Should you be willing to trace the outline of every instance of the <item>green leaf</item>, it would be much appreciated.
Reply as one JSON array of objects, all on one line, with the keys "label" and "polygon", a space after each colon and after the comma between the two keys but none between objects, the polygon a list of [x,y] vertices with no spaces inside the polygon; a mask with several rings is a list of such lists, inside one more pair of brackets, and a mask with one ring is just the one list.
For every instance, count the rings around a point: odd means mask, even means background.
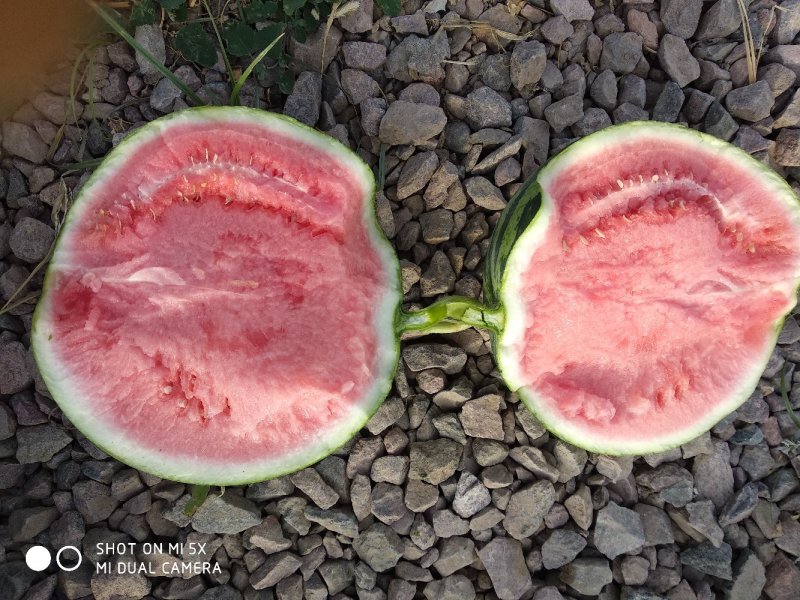
[{"label": "green leaf", "polygon": [[178,9],[184,2],[184,0],[158,0],[158,3],[166,10],[172,11]]},{"label": "green leaf", "polygon": [[[274,41],[277,37],[283,33],[284,29],[284,25],[280,23],[273,23],[255,33],[256,40],[255,47],[258,49],[266,47]],[[283,44],[277,44],[265,55],[270,58],[277,59],[283,52]]]},{"label": "green leaf", "polygon": [[132,7],[129,23],[133,27],[141,25],[146,25],[155,23],[158,18],[158,9],[153,0],[139,0]]},{"label": "green leaf", "polygon": [[217,53],[213,42],[209,34],[205,31],[200,23],[195,22],[185,25],[177,34],[175,40],[175,47],[186,59],[196,63],[204,67],[209,68],[213,67],[217,60]]},{"label": "green leaf", "polygon": [[278,11],[278,4],[276,1],[266,0],[253,0],[245,10],[246,20],[250,23],[254,23],[266,20],[276,15]]},{"label": "green leaf", "polygon": [[188,9],[187,5],[183,4],[171,13],[174,20],[181,22],[188,20]]},{"label": "green leaf", "polygon": [[252,53],[258,47],[257,42],[256,33],[253,28],[244,23],[238,22],[231,22],[226,26],[222,35],[224,39],[229,53],[235,56],[246,56]]},{"label": "green leaf", "polygon": [[283,8],[285,13],[289,16],[293,15],[295,11],[301,8],[305,5],[307,0],[283,0]]},{"label": "green leaf", "polygon": [[400,0],[376,0],[377,4],[378,4],[385,14],[392,16],[398,15],[401,11],[401,4]]},{"label": "green leaf", "polygon": [[278,78],[277,83],[280,90],[283,94],[288,95],[291,93],[295,82],[295,76],[292,70],[286,69]]}]

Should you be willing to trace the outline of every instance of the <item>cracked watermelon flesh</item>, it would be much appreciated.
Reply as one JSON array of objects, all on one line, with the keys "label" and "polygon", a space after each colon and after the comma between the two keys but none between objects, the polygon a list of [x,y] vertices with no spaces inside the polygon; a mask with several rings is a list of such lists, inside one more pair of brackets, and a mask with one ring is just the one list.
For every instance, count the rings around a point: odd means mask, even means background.
[{"label": "cracked watermelon flesh", "polygon": [[682,127],[650,123],[637,123],[605,129],[576,143],[548,163],[498,228],[506,234],[539,208],[509,253],[498,296],[506,312],[506,326],[497,341],[498,360],[505,378],[537,416],[557,435],[583,448],[610,454],[636,454],[665,450],[695,438],[743,403],[754,389],[773,348],[784,317],[795,304],[800,272],[800,212],[796,196],[782,178],[743,152],[719,140]]},{"label": "cracked watermelon flesh", "polygon": [[68,418],[93,442],[124,462],[162,477],[193,483],[232,484],[266,479],[313,463],[347,441],[366,422],[388,392],[398,355],[394,324],[400,300],[397,260],[374,220],[374,178],[366,165],[344,145],[286,118],[251,109],[207,108],[184,111],[148,124],[117,147],[84,186],[59,237],[36,313],[32,343],[45,383]]}]

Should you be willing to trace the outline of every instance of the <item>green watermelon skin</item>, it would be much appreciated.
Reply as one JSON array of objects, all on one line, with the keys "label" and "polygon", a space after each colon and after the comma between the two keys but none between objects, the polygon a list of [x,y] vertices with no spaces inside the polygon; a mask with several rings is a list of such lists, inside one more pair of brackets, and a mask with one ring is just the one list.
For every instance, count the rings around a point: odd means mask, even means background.
[{"label": "green watermelon skin", "polygon": [[[611,127],[575,143],[547,163],[518,191],[499,220],[486,258],[484,292],[489,307],[503,313],[503,326],[492,335],[495,357],[507,383],[551,432],[579,447],[610,455],[641,454],[674,448],[700,435],[741,405],[755,388],[775,345],[783,320],[795,304],[800,275],[800,205],[795,194],[781,177],[739,149],[699,132],[668,124],[642,122]],[[576,278],[569,281],[579,292],[548,299],[548,291],[537,295],[519,284],[541,258],[542,250],[564,216],[560,185],[570,181],[587,181],[605,178],[613,183],[615,164],[625,152],[646,154],[647,146],[666,142],[663,161],[670,175],[670,156],[687,155],[704,173],[718,171],[717,180],[747,182],[755,204],[769,208],[751,214],[754,225],[739,232],[725,231],[725,243],[739,244],[744,258],[750,257],[748,235],[756,252],[771,251],[781,264],[773,269],[766,260],[747,273],[753,282],[748,292],[757,296],[762,288],[770,292],[753,306],[727,315],[731,322],[727,339],[694,320],[676,317],[671,328],[662,323],[660,331],[685,331],[684,346],[673,350],[670,361],[689,361],[698,350],[692,339],[704,340],[726,358],[707,368],[696,364],[676,378],[683,387],[677,396],[657,396],[675,382],[662,374],[662,387],[649,387],[643,371],[629,368],[631,356],[593,336],[593,330],[602,329],[617,343],[637,343],[637,334],[615,335],[614,328],[625,329],[625,323],[614,320],[620,302],[604,298],[584,305],[584,314],[573,313],[572,357],[564,358],[565,348],[552,341],[560,338],[552,324],[594,285],[587,278],[583,284]],[[602,225],[585,239],[587,251],[614,241]],[[636,183],[636,168],[648,173],[645,159],[628,168],[621,181],[626,192],[628,175]],[[577,268],[567,260],[555,264],[540,262],[539,270],[567,271]],[[701,292],[697,305],[713,314],[713,280],[705,299]],[[656,364],[666,353],[664,348],[645,354],[642,363]],[[648,316],[644,308],[627,322],[646,329]],[[703,247],[705,237],[686,235],[679,242]],[[660,240],[656,231],[651,239],[654,246],[673,247],[678,240]],[[585,414],[608,402],[612,416]],[[526,371],[531,354],[538,356],[538,376]],[[537,313],[534,305],[554,301],[559,308]],[[524,343],[524,338],[544,329],[538,344]],[[593,174],[589,165],[597,164],[598,157],[607,157],[607,162]],[[585,247],[575,235],[567,244],[568,249]],[[732,341],[740,332],[752,332],[751,339]],[[628,408],[636,402],[644,405],[637,416]],[[625,387],[625,379],[637,376],[637,385]],[[561,285],[557,276],[549,282],[552,290]],[[621,297],[631,293],[630,287],[617,290]],[[709,267],[709,261],[698,255],[698,263]],[[571,219],[580,213],[573,202]],[[674,159],[676,172],[685,161]],[[592,200],[602,210],[600,195]],[[580,352],[583,346],[592,346],[592,352]],[[634,255],[636,248],[618,253]],[[613,217],[607,227],[616,231]],[[715,239],[722,237],[718,230],[710,235]],[[609,215],[594,214],[600,221]],[[547,356],[562,351],[562,357]],[[536,347],[546,348],[536,355]]]},{"label": "green watermelon skin", "polygon": [[345,443],[364,425],[390,391],[399,353],[396,330],[402,298],[397,257],[375,221],[375,178],[361,159],[337,141],[283,116],[244,108],[201,108],[179,112],[153,122],[131,135],[111,152],[80,192],[60,233],[34,320],[31,345],[45,383],[67,418],[98,446],[127,464],[165,478],[199,484],[231,485],[268,479],[313,464]]}]

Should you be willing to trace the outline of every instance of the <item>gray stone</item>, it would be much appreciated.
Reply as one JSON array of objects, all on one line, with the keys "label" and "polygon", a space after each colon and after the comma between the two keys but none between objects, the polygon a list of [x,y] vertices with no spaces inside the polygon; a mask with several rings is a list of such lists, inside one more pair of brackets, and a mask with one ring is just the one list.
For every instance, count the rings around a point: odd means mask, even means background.
[{"label": "gray stone", "polygon": [[694,458],[693,467],[694,482],[700,496],[712,500],[717,508],[724,506],[728,499],[733,493],[733,474],[730,464],[730,451],[728,445],[721,441],[714,441],[714,454],[701,455]]},{"label": "gray stone", "polygon": [[143,598],[148,595],[151,589],[152,585],[149,579],[142,574],[135,573],[123,574],[113,574],[95,573],[91,579],[91,589],[93,597],[97,600],[116,600],[120,598],[133,600]]},{"label": "gray stone", "polygon": [[50,121],[57,125],[62,125],[66,123],[72,123],[81,117],[83,110],[83,106],[78,102],[63,96],[58,95],[46,91],[38,94],[33,100],[33,106]]},{"label": "gray stone", "polygon": [[705,132],[726,141],[731,140],[739,128],[738,124],[719,102],[713,101],[707,111],[703,127]]},{"label": "gray stone", "polygon": [[533,40],[517,42],[511,54],[510,67],[511,82],[523,98],[529,98],[532,94],[544,71],[547,60],[545,47],[541,42]]},{"label": "gray stone", "polygon": [[464,107],[466,120],[474,130],[490,127],[512,127],[512,117],[510,104],[494,90],[485,86],[468,93]]},{"label": "gray stone", "polygon": [[660,18],[667,32],[684,39],[690,38],[695,32],[698,26],[703,4],[703,0],[662,0],[660,8]]},{"label": "gray stone", "polygon": [[543,37],[548,41],[556,45],[560,45],[575,33],[573,27],[564,16],[559,15],[548,19],[541,27],[540,31]]},{"label": "gray stone", "polygon": [[361,123],[365,134],[373,137],[378,136],[381,121],[387,109],[387,101],[383,98],[367,98],[360,104],[361,114]]},{"label": "gray stone", "polygon": [[314,506],[307,506],[304,512],[307,519],[312,522],[320,524],[329,531],[351,538],[357,537],[358,533],[358,523],[354,515],[349,511],[342,509],[332,509],[324,510]]},{"label": "gray stone", "polygon": [[405,82],[418,81],[424,81],[430,83],[438,83],[446,76],[441,62],[450,56],[450,51],[445,30],[441,29],[437,33],[428,38],[420,38],[415,35],[410,35],[404,38],[401,43],[394,47],[387,57],[385,69],[392,78]]},{"label": "gray stone", "polygon": [[662,38],[658,50],[658,58],[662,67],[669,77],[674,81],[682,88],[690,83],[700,77],[700,66],[697,60],[691,54],[684,40],[676,36],[669,34],[665,34]]},{"label": "gray stone", "polygon": [[3,150],[14,156],[18,156],[36,164],[41,164],[45,162],[48,150],[48,146],[34,129],[27,125],[10,121],[4,121],[0,126],[0,138]]},{"label": "gray stone", "polygon": [[308,468],[294,474],[290,478],[292,482],[298,489],[304,493],[318,506],[323,509],[328,509],[337,503],[339,499],[339,495],[324,481],[317,471],[312,468]]},{"label": "gray stone", "polygon": [[353,561],[345,560],[326,560],[318,569],[320,574],[326,585],[328,591],[331,596],[340,593],[353,583],[354,579],[354,565]]},{"label": "gray stone", "polygon": [[[10,395],[22,391],[33,382],[33,378],[27,367],[27,353],[24,346],[20,342],[13,341],[0,345],[0,395]],[[48,446],[47,441],[42,439],[44,430],[35,429],[27,433],[31,437],[26,439]],[[18,458],[19,462],[39,462],[36,460],[26,461]],[[19,444],[23,446],[23,439],[19,439]],[[56,439],[60,441],[60,435]],[[66,445],[62,444],[58,449]],[[49,460],[50,456],[43,460]],[[26,452],[22,455],[27,457]]]},{"label": "gray stone", "polygon": [[581,551],[586,547],[587,542],[581,535],[575,532],[563,529],[558,529],[553,531],[547,540],[542,545],[541,550],[543,565],[545,569],[557,569],[569,563],[576,558]]},{"label": "gray stone", "polygon": [[551,0],[550,5],[555,15],[563,15],[569,22],[576,21],[587,21],[592,19],[594,15],[594,9],[588,0]]},{"label": "gray stone", "polygon": [[396,101],[390,104],[380,123],[379,136],[382,142],[392,145],[419,144],[441,133],[447,122],[447,118],[442,108],[421,104],[417,104],[401,101]]},{"label": "gray stone", "polygon": [[689,503],[685,507],[689,515],[689,525],[693,528],[709,541],[716,547],[719,547],[724,537],[724,533],[715,520],[713,504],[711,500],[705,500]]},{"label": "gray stone", "polygon": [[379,96],[381,91],[377,82],[368,74],[356,69],[344,69],[341,73],[341,77],[342,89],[352,104],[357,105],[369,98]]},{"label": "gray stone", "polygon": [[769,85],[773,95],[776,98],[791,88],[797,78],[794,71],[778,63],[772,63],[759,68],[757,72],[757,81],[766,81]]},{"label": "gray stone", "polygon": [[408,480],[406,490],[404,503],[412,512],[423,512],[435,505],[439,497],[438,487],[430,485],[419,480]]},{"label": "gray stone", "polygon": [[292,92],[286,100],[283,113],[292,117],[303,123],[312,127],[316,124],[319,117],[322,100],[322,77],[319,72],[305,71],[297,76]]},{"label": "gray stone", "polygon": [[118,505],[118,501],[111,497],[109,487],[101,483],[94,481],[79,481],[73,487],[72,491],[75,507],[81,514],[87,524],[93,524],[101,522],[108,518]]},{"label": "gray stone", "polygon": [[780,129],[786,127],[792,127],[800,124],[800,90],[797,90],[787,105],[776,118],[773,124],[773,129]]},{"label": "gray stone", "polygon": [[285,578],[294,573],[299,569],[302,563],[301,559],[293,553],[286,551],[281,551],[267,557],[266,561],[253,572],[249,579],[249,583],[254,589],[259,590],[272,587]]},{"label": "gray stone", "polygon": [[174,102],[182,95],[180,90],[170,79],[164,78],[157,83],[153,89],[149,99],[150,106],[154,109],[162,113],[171,112]]},{"label": "gray stone", "polygon": [[613,120],[615,124],[626,123],[626,122],[646,120],[650,117],[647,111],[633,104],[625,102],[627,103],[620,104],[613,112]]},{"label": "gray stone", "polygon": [[769,84],[765,81],[759,81],[753,84],[737,88],[729,92],[725,98],[725,105],[732,116],[739,119],[752,122],[759,121],[769,116],[774,102],[774,98]]},{"label": "gray stone", "polygon": [[250,546],[261,549],[267,554],[271,554],[291,548],[291,541],[285,538],[281,527],[277,517],[270,515],[263,520],[263,522],[247,530],[243,535],[243,540],[246,546]]},{"label": "gray stone", "polygon": [[790,69],[795,73],[796,77],[800,77],[800,47],[796,44],[791,44],[787,45],[779,45],[772,48],[763,54],[763,59],[765,63],[780,63],[784,66]]},{"label": "gray stone", "polygon": [[726,580],[732,580],[732,568],[731,564],[732,556],[732,550],[729,544],[722,542],[719,548],[714,547],[710,542],[705,541],[696,546],[680,552],[680,562],[685,565],[690,566],[704,574]]},{"label": "gray stone", "polygon": [[521,545],[518,541],[507,538],[495,538],[478,551],[478,555],[486,570],[493,585],[495,593],[500,600],[518,600],[533,586],[529,571],[525,562]]},{"label": "gray stone", "polygon": [[[139,45],[151,55],[159,64],[164,65],[166,58],[166,49],[163,32],[160,26],[156,25],[141,25],[136,27],[135,34],[135,38]],[[154,84],[160,80],[163,76],[159,70],[142,54],[136,50],[135,57],[140,71],[145,82],[149,84]]]},{"label": "gray stone", "polygon": [[464,182],[464,188],[467,196],[477,205],[490,211],[501,210],[505,207],[506,202],[501,191],[485,177],[478,176],[467,178]]},{"label": "gray stone", "polygon": [[373,570],[380,573],[392,568],[396,565],[403,553],[403,543],[398,535],[389,527],[381,523],[374,523],[370,527],[360,534],[353,544],[353,548],[359,557]]},{"label": "gray stone", "polygon": [[724,38],[738,30],[741,26],[741,15],[737,5],[736,0],[719,0],[705,12],[695,33],[695,39],[702,40]]},{"label": "gray stone", "polygon": [[468,401],[463,405],[460,416],[460,420],[466,434],[472,437],[491,439],[502,441],[504,437],[503,425],[499,410],[502,397],[492,394]]},{"label": "gray stone", "polygon": [[590,96],[599,106],[607,110],[612,110],[616,107],[618,90],[617,81],[613,71],[606,69],[599,73],[590,86]]},{"label": "gray stone", "polygon": [[376,482],[385,482],[397,485],[402,484],[405,480],[409,466],[409,458],[406,456],[386,456],[377,458],[373,464],[371,471],[371,479]]},{"label": "gray stone", "polygon": [[397,183],[397,199],[402,200],[420,191],[427,185],[439,165],[439,159],[436,153],[431,151],[414,154],[404,165]]},{"label": "gray stone", "polygon": [[28,217],[23,217],[16,225],[9,239],[9,245],[11,250],[16,257],[28,263],[37,263],[46,257],[55,238],[55,232],[53,228],[38,220]]},{"label": "gray stone", "polygon": [[544,116],[547,121],[554,132],[558,132],[578,122],[583,116],[583,103],[582,96],[576,94],[562,99],[549,105],[544,111]]},{"label": "gray stone", "polygon": [[462,455],[462,446],[456,442],[448,439],[438,439],[434,440],[411,443],[410,458],[409,479],[422,480],[434,485],[441,483],[453,475],[456,471]]},{"label": "gray stone", "polygon": [[321,24],[315,33],[309,34],[303,42],[299,42],[294,36],[290,37],[289,44],[289,54],[293,57],[295,65],[303,70],[316,73],[325,72],[331,62],[338,52],[342,37],[342,32],[335,24],[328,29],[325,24]]},{"label": "gray stone", "polygon": [[521,488],[510,496],[503,525],[509,535],[517,539],[523,539],[536,533],[542,525],[543,518],[549,511],[555,501],[555,489],[550,481],[538,481],[531,485]]},{"label": "gray stone", "polygon": [[776,11],[777,22],[775,28],[774,33],[777,44],[790,44],[800,31],[800,2],[797,0],[785,0],[780,4],[781,10]]},{"label": "gray stone", "polygon": [[14,542],[24,542],[32,540],[35,536],[46,530],[58,517],[59,513],[56,508],[39,506],[40,507],[24,508],[13,510],[8,516],[8,533]]},{"label": "gray stone", "polygon": [[676,122],[685,99],[685,95],[679,85],[672,81],[667,81],[653,109],[653,120],[668,122]]},{"label": "gray stone", "polygon": [[373,20],[373,13],[374,7],[373,0],[360,0],[359,4],[356,10],[338,19],[339,23],[343,29],[351,33],[360,33],[368,31],[372,28]]},{"label": "gray stone", "polygon": [[238,533],[261,523],[261,512],[255,504],[245,498],[229,492],[221,494],[210,494],[192,516],[192,526],[196,531],[204,533],[216,533],[231,534]]},{"label": "gray stone", "polygon": [[613,559],[622,554],[632,552],[641,548],[646,542],[645,534],[641,518],[637,512],[620,506],[611,501],[606,507],[601,510],[598,514],[594,535],[595,547],[608,558]]},{"label": "gray stone", "polygon": [[642,51],[642,40],[639,35],[631,32],[625,33],[610,33],[603,41],[603,48],[600,59],[600,68],[604,70],[609,69],[618,74],[632,73],[643,56]]},{"label": "gray stone", "polygon": [[465,535],[470,532],[469,522],[448,509],[442,509],[434,512],[432,518],[433,528],[436,535],[441,538],[447,538],[455,536]]},{"label": "gray stone", "polygon": [[439,558],[434,562],[433,567],[442,577],[446,577],[471,564],[475,559],[475,549],[474,544],[470,539],[461,537],[449,537],[442,542],[439,554]]},{"label": "gray stone", "polygon": [[559,472],[559,481],[563,483],[581,474],[588,459],[588,455],[586,451],[566,443],[561,440],[557,440],[554,449],[554,455],[556,459]]},{"label": "gray stone", "polygon": [[510,58],[508,54],[496,54],[485,57],[479,66],[478,73],[481,81],[487,86],[499,92],[507,92],[511,86],[510,69]]},{"label": "gray stone", "polygon": [[606,559],[598,558],[579,558],[562,568],[558,578],[580,594],[596,596],[613,580],[612,572]]},{"label": "gray stone", "polygon": [[776,139],[774,151],[774,159],[779,165],[790,166],[800,166],[800,129],[790,129],[786,128],[781,130]]},{"label": "gray stone", "polygon": [[649,571],[650,563],[647,559],[641,556],[627,556],[622,559],[620,569],[622,576],[623,582],[628,585],[644,585],[647,580]]},{"label": "gray stone", "polygon": [[523,145],[523,139],[521,135],[517,135],[512,137],[502,146],[488,155],[474,166],[471,172],[474,174],[481,174],[491,172],[504,160],[517,154]]},{"label": "gray stone", "polygon": [[372,514],[382,522],[388,525],[395,523],[403,518],[408,513],[403,501],[403,490],[398,486],[382,482],[374,486],[371,493],[371,500]]},{"label": "gray stone", "polygon": [[423,590],[423,594],[427,600],[475,600],[475,590],[471,581],[465,576],[461,574],[455,574],[439,580],[432,581],[426,585]]},{"label": "gray stone", "polygon": [[475,476],[466,471],[461,473],[457,486],[456,491],[452,504],[454,511],[464,518],[469,518],[490,504],[491,500],[491,496],[488,490]]},{"label": "gray stone", "polygon": [[564,501],[564,505],[571,517],[581,529],[588,530],[591,526],[593,518],[593,506],[591,498],[591,493],[586,485],[581,484],[575,493]]},{"label": "gray stone", "polygon": [[351,68],[369,71],[378,69],[385,63],[387,55],[386,47],[381,44],[359,41],[353,41],[351,42],[345,42],[342,46],[343,55],[346,65]]},{"label": "gray stone", "polygon": [[762,591],[766,582],[766,575],[764,566],[756,554],[749,550],[744,550],[740,555],[733,567],[733,581],[725,600],[759,600]]},{"label": "gray stone", "polygon": [[[43,424],[30,427],[22,427],[17,430],[17,443],[16,458],[22,464],[28,464],[48,461],[57,453],[71,442],[72,438],[60,427],[53,424]],[[2,354],[0,355],[0,365],[3,365]]]},{"label": "gray stone", "polygon": [[413,371],[417,372],[433,368],[438,368],[451,375],[460,372],[467,360],[466,352],[461,348],[444,344],[429,343],[425,344],[414,344],[407,346],[403,349],[403,358],[407,367]]},{"label": "gray stone", "polygon": [[739,522],[748,517],[755,509],[758,503],[758,489],[754,483],[748,483],[739,490],[724,506],[719,517],[719,526],[724,527]]}]

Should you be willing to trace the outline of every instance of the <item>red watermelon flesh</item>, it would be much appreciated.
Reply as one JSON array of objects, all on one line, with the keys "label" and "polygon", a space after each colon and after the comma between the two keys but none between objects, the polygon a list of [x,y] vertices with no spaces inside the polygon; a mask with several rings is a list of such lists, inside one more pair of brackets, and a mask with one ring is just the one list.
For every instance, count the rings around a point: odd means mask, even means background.
[{"label": "red watermelon flesh", "polygon": [[37,331],[49,341],[37,354],[49,387],[67,397],[65,413],[103,447],[141,468],[179,479],[217,483],[257,479],[298,468],[328,453],[358,429],[384,395],[397,356],[391,323],[397,302],[396,267],[383,244],[376,242],[371,211],[373,181],[365,166],[316,134],[276,118],[254,118],[246,110],[237,118],[214,121],[214,113],[199,111],[196,116],[176,119],[135,141],[92,180],[73,210],[49,269],[47,303],[38,310]]},{"label": "red watermelon flesh", "polygon": [[612,150],[602,146],[577,148],[540,175],[545,215],[526,242],[529,251],[515,252],[507,297],[523,299],[510,302],[508,323],[524,324],[504,334],[506,375],[532,397],[536,412],[561,435],[584,447],[610,452],[645,452],[675,445],[702,432],[741,403],[754,387],[772,348],[783,317],[794,304],[800,268],[800,223],[795,197],[778,177],[739,152],[709,142],[701,143],[657,129],[650,135],[620,136]]}]

